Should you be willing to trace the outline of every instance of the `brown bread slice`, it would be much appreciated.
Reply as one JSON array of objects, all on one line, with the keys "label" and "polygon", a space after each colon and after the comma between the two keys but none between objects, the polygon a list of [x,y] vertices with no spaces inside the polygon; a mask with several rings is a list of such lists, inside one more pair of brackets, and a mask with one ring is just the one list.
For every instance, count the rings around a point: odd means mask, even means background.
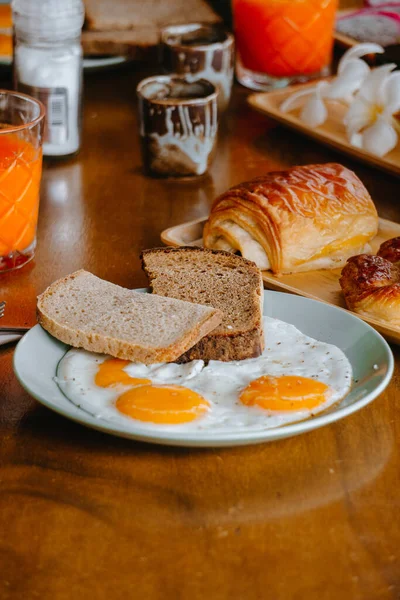
[{"label": "brown bread slice", "polygon": [[149,278],[152,291],[156,294],[193,302],[199,302],[220,309],[224,315],[223,321],[213,332],[202,339],[183,356],[182,360],[204,359],[209,360],[235,361],[260,355],[264,346],[262,320],[263,288],[261,273],[254,263],[232,253],[193,247],[169,248],[170,247],[145,250],[141,255],[143,267]]},{"label": "brown bread slice", "polygon": [[123,55],[135,60],[156,60],[157,56],[157,46],[159,42],[160,36],[159,30],[154,27],[145,27],[138,29],[127,30],[95,31],[82,31],[82,45],[85,56],[106,55]]},{"label": "brown bread slice", "polygon": [[169,24],[176,24],[198,22],[218,22],[220,18],[205,0],[111,0],[85,0],[85,21],[87,29],[102,31],[154,26],[159,28]]},{"label": "brown bread slice", "polygon": [[174,361],[205,335],[214,329],[222,321],[222,313],[209,307],[129,290],[100,279],[83,269],[55,282],[43,293],[38,297],[37,309],[38,321],[49,333],[66,344],[91,351],[146,364]]}]

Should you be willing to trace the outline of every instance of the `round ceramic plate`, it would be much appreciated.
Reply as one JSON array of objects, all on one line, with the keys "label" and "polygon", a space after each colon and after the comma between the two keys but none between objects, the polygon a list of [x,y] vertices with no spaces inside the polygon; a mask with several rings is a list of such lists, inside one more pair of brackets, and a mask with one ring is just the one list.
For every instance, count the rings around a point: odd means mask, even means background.
[{"label": "round ceramic plate", "polygon": [[123,64],[129,61],[129,57],[123,56],[107,56],[103,57],[83,57],[83,67],[85,71],[98,70],[107,69],[107,68]]},{"label": "round ceramic plate", "polygon": [[28,332],[17,346],[14,357],[14,371],[19,381],[28,392],[42,404],[62,415],[89,427],[122,437],[168,445],[193,446],[226,446],[243,445],[269,441],[296,435],[336,421],[362,408],[378,396],[388,384],[392,376],[394,361],[390,348],[382,336],[364,322],[342,309],[302,297],[278,292],[264,291],[264,314],[292,324],[308,336],[337,346],[344,351],[352,366],[354,381],[351,391],[341,402],[319,416],[301,422],[272,429],[257,431],[222,433],[202,432],[190,433],[157,431],[145,432],[139,428],[135,430],[134,423],[128,430],[120,425],[92,416],[69,401],[60,390],[54,380],[58,364],[69,347],[55,339],[38,325]]},{"label": "round ceramic plate", "polygon": [[[125,63],[129,61],[129,58],[125,56],[104,56],[99,57],[83,57],[83,67],[85,71],[98,70],[105,69]],[[0,56],[0,67],[11,67],[12,63],[12,57],[4,56]]]}]

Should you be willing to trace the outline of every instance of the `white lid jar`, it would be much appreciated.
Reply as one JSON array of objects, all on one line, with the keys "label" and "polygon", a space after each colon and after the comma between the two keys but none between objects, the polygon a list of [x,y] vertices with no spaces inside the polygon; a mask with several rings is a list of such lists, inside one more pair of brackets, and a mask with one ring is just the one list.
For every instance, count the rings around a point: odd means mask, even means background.
[{"label": "white lid jar", "polygon": [[45,156],[65,156],[73,154],[79,150],[81,133],[82,60],[82,51],[80,38],[84,17],[84,10],[82,0],[13,0],[12,5],[15,36],[14,59],[14,82],[15,88],[41,100],[46,108],[46,123],[44,136],[43,151]]}]

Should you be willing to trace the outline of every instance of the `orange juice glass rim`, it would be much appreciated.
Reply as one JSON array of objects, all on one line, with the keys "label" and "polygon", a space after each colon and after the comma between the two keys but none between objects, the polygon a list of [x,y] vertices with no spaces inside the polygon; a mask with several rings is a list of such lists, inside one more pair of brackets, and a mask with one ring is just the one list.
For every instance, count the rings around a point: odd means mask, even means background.
[{"label": "orange juice glass rim", "polygon": [[8,134],[17,132],[22,130],[31,128],[35,126],[41,122],[44,118],[46,113],[45,107],[41,101],[28,95],[23,93],[10,90],[0,89],[0,97],[4,95],[11,96],[22,99],[32,104],[36,105],[39,110],[39,115],[30,121],[26,123],[19,125],[11,125],[0,129],[0,135]]}]

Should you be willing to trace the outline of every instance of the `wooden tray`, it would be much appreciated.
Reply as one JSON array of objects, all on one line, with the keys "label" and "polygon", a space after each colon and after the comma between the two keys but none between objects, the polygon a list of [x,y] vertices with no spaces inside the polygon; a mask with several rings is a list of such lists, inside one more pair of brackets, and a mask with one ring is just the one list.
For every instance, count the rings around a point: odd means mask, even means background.
[{"label": "wooden tray", "polygon": [[[331,304],[345,309],[345,304],[339,283],[341,269],[333,270],[320,270],[277,277],[267,270],[262,273],[265,287],[274,290],[289,292]],[[170,228],[162,232],[161,239],[164,244],[177,247],[186,245],[193,246],[202,246],[202,230],[207,219],[203,218]],[[400,236],[400,224],[380,218],[379,232],[371,244],[375,253],[382,242],[394,237]],[[387,322],[357,315],[372,326],[391,342],[400,344],[400,327],[390,326]]]},{"label": "wooden tray", "polygon": [[349,144],[342,121],[346,108],[342,103],[330,101],[329,106],[329,115],[327,121],[322,125],[316,128],[311,128],[305,125],[298,117],[298,111],[289,113],[282,113],[279,107],[284,100],[296,90],[314,86],[316,82],[311,82],[304,85],[296,85],[288,87],[283,90],[277,90],[272,92],[251,94],[248,99],[248,103],[256,110],[285,125],[340,151],[358,160],[396,175],[400,177],[400,144],[392,151],[384,157],[380,158],[360,149],[354,147]]}]

